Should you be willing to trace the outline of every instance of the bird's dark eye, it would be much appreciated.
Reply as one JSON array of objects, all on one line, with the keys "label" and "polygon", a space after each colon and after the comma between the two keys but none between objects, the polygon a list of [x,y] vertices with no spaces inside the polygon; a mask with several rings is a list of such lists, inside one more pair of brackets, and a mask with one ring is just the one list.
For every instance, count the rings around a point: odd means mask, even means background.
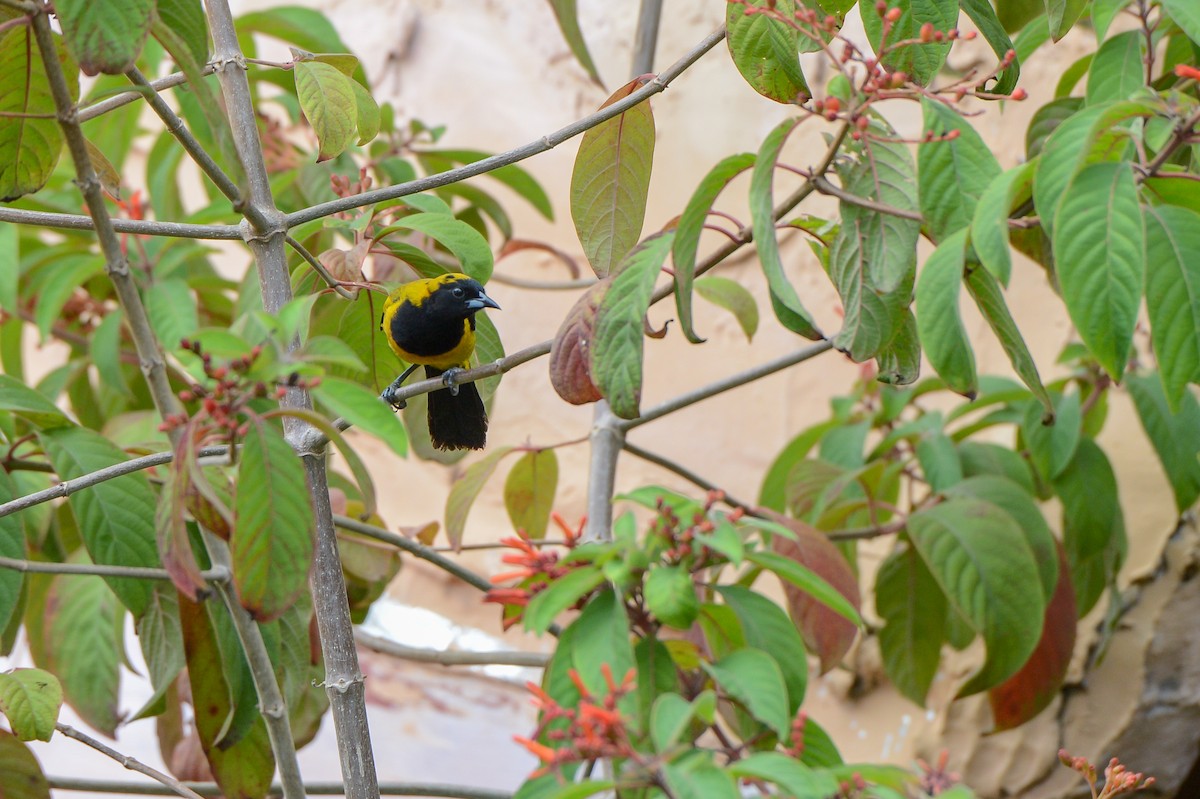
[{"label": "bird's dark eye", "polygon": [[465,292],[463,288],[459,287],[452,288],[452,295],[456,298],[461,298],[465,296]]}]

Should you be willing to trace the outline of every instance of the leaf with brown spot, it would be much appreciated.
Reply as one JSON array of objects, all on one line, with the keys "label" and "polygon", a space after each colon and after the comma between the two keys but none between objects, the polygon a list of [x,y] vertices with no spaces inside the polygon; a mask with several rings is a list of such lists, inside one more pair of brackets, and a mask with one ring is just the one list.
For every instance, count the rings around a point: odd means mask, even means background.
[{"label": "leaf with brown spot", "polygon": [[590,288],[583,294],[568,313],[555,336],[550,358],[549,370],[551,383],[561,398],[572,404],[581,405],[597,401],[602,397],[592,377],[590,365],[591,359],[590,353],[598,309],[611,281],[603,280]]},{"label": "leaf with brown spot", "polygon": [[1070,578],[1069,568],[1063,546],[1058,544],[1059,575],[1055,592],[1046,608],[1042,635],[1033,653],[1017,673],[989,691],[989,696],[996,732],[1012,729],[1032,719],[1048,706],[1059,692],[1069,666],[1076,638],[1076,601]]},{"label": "leaf with brown spot", "polygon": [[[767,517],[783,525],[798,536],[794,541],[778,536],[773,539],[773,549],[779,554],[797,561],[821,577],[846,598],[857,610],[861,610],[861,597],[856,576],[839,550],[824,534],[804,522],[763,511]],[[837,664],[853,643],[858,629],[853,623],[800,589],[785,581],[783,585],[790,614],[801,633],[809,650],[819,657],[821,674],[827,672]]]}]

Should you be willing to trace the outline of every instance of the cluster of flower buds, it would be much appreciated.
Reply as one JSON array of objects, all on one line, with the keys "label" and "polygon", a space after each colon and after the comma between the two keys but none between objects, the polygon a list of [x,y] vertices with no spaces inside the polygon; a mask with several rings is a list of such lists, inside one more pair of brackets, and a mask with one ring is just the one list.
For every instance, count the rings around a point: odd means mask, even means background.
[{"label": "cluster of flower buds", "polygon": [[184,426],[191,419],[203,420],[218,432],[238,436],[245,435],[247,428],[241,419],[241,411],[250,400],[272,396],[280,400],[289,388],[313,388],[320,380],[315,378],[306,380],[293,373],[282,385],[273,385],[261,380],[250,379],[248,375],[263,351],[262,345],[253,347],[249,354],[220,363],[215,362],[211,354],[203,351],[200,342],[184,338],[180,343],[181,348],[200,358],[207,383],[195,383],[179,392],[178,397],[184,404],[200,403],[196,413],[182,412],[168,415],[158,429],[168,431]]},{"label": "cluster of flower buds", "polygon": [[[686,525],[661,496],[656,503],[657,517],[651,527],[650,534],[660,537],[666,545],[662,555],[665,563],[683,565],[694,571],[712,565],[716,553],[695,538],[699,534],[710,534],[717,528],[710,515],[713,506],[724,499],[724,492],[715,490],[709,492],[702,510],[697,510]],[[744,509],[738,508],[729,513],[729,520],[734,523],[744,515]]]},{"label": "cluster of flower buds", "polygon": [[600,670],[609,692],[599,700],[588,689],[576,670],[572,669],[567,674],[580,695],[577,708],[564,707],[536,684],[529,682],[525,686],[533,694],[535,706],[540,710],[538,727],[530,738],[515,735],[513,739],[542,761],[542,765],[530,778],[561,769],[564,765],[597,760],[637,757],[628,734],[626,721],[618,709],[618,703],[635,689],[636,670],[630,669],[621,682],[615,682],[609,663],[601,663]]},{"label": "cluster of flower buds", "polygon": [[932,765],[919,757],[916,762],[921,771],[919,787],[924,793],[930,796],[936,796],[948,790],[960,782],[961,776],[957,773],[948,770],[949,754],[948,750],[942,749],[939,753],[936,763]]},{"label": "cluster of flower buds", "polygon": [[369,190],[373,184],[373,180],[365,166],[359,169],[359,179],[353,183],[347,176],[335,174],[331,175],[330,181],[333,192],[340,198],[344,198],[361,194]]},{"label": "cluster of flower buds", "polygon": [[1087,782],[1093,795],[1098,799],[1109,799],[1120,794],[1135,792],[1152,787],[1156,780],[1139,772],[1131,772],[1115,757],[1111,758],[1104,771],[1104,786],[1097,794],[1096,785],[1098,776],[1096,767],[1083,756],[1072,757],[1065,749],[1060,749],[1058,754],[1060,762],[1065,766],[1081,774]]}]

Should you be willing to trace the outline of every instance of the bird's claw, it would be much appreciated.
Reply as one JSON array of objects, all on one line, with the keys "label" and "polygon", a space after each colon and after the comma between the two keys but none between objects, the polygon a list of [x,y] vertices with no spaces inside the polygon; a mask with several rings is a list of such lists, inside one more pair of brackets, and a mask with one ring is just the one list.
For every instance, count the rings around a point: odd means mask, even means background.
[{"label": "bird's claw", "polygon": [[403,410],[407,405],[406,399],[400,398],[396,398],[395,393],[400,387],[394,383],[384,389],[380,398],[396,411]]},{"label": "bird's claw", "polygon": [[458,396],[460,385],[456,382],[458,377],[464,370],[457,367],[452,367],[444,372],[442,376],[442,383],[449,389],[452,396]]}]

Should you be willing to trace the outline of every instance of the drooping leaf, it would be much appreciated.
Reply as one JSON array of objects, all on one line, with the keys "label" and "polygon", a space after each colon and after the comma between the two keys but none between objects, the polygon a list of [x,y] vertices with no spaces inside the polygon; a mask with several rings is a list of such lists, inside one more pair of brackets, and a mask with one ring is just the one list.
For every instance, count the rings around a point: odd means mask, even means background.
[{"label": "drooping leaf", "polygon": [[966,272],[966,286],[980,312],[999,340],[1014,370],[1039,401],[1046,412],[1051,410],[1050,398],[1042,381],[1035,362],[1009,311],[998,282],[991,272],[973,267]]},{"label": "drooping leaf", "polygon": [[173,32],[187,48],[196,64],[203,65],[209,60],[209,39],[207,19],[201,0],[156,0],[156,15],[160,24]]},{"label": "drooping leaf", "polygon": [[1200,42],[1200,8],[1187,0],[1162,0],[1162,6],[1172,19],[1185,33],[1192,42]]},{"label": "drooping leaf", "polygon": [[923,123],[925,131],[941,138],[957,131],[954,139],[932,141],[921,144],[918,149],[918,169],[921,209],[934,240],[939,241],[970,224],[980,198],[991,183],[1002,171],[995,157],[973,126],[945,104],[922,97]]},{"label": "drooping leaf", "polygon": [[589,53],[579,24],[576,7],[576,0],[549,0],[559,26],[564,38],[578,62],[597,85],[603,85],[595,65]]},{"label": "drooping leaf", "polygon": [[395,230],[411,230],[428,236],[449,251],[458,261],[462,272],[482,283],[486,283],[490,279],[494,265],[494,258],[486,239],[473,227],[447,213],[423,212],[402,217],[377,234],[376,238],[383,238]]},{"label": "drooping leaf", "polygon": [[1200,403],[1191,391],[1185,391],[1176,411],[1170,409],[1161,382],[1153,375],[1131,375],[1126,383],[1143,427],[1155,450],[1174,493],[1177,510],[1182,514],[1194,505],[1200,493]]},{"label": "drooping leaf", "polygon": [[302,109],[318,140],[319,148],[317,162],[327,161],[341,154],[355,141],[358,117],[357,102],[352,79],[333,66],[322,62],[297,60],[294,64],[296,94]]},{"label": "drooping leaf", "polygon": [[514,528],[535,539],[544,538],[558,484],[558,461],[554,449],[527,451],[511,469],[505,483],[504,495],[505,507]]},{"label": "drooping leaf", "polygon": [[[799,62],[799,53],[816,49],[817,44],[802,34],[791,23],[795,18],[796,0],[749,0],[744,3],[726,3],[727,43],[733,62],[744,79],[759,94],[780,103],[791,104],[807,101],[812,95]],[[750,13],[750,9],[768,9],[776,12],[782,19],[775,18],[769,13]]]},{"label": "drooping leaf", "polygon": [[[10,620],[15,617],[21,604],[25,581],[24,575],[19,571],[8,569],[0,569],[0,634],[8,628]],[[11,514],[0,518],[0,556],[17,560],[24,560],[26,556],[26,544],[24,524],[20,514]],[[7,502],[19,496],[18,487],[6,471],[0,478],[0,502]]]},{"label": "drooping leaf", "polygon": [[[7,202],[37,191],[46,183],[59,159],[63,140],[57,120],[54,100],[31,25],[17,25],[0,36],[0,202]],[[66,77],[72,102],[79,98],[78,70],[61,39],[56,37],[59,59]]]},{"label": "drooping leaf", "polygon": [[1125,100],[1144,85],[1144,64],[1142,51],[1143,35],[1141,31],[1133,30],[1113,36],[1102,43],[1090,65],[1085,98],[1088,105]]},{"label": "drooping leaf", "polygon": [[[91,558],[96,564],[122,566],[156,567],[158,559],[153,521],[157,499],[144,474],[139,472],[108,480],[72,495],[69,500],[79,525],[79,531]],[[82,427],[65,427],[44,431],[38,436],[60,479],[67,480],[79,477],[126,460],[125,454],[99,434]],[[136,618],[140,616],[149,601],[151,586],[144,580],[111,577],[104,580]]]},{"label": "drooping leaf", "polygon": [[990,503],[972,499],[951,498],[941,504],[912,513],[908,522],[909,537],[951,603],[984,639],[988,655],[982,668],[959,691],[960,697],[991,688],[1014,674],[1033,652],[1041,635],[1045,601],[1041,591],[1028,591],[1028,586],[1039,582],[1037,563],[1021,531],[1012,518]]},{"label": "drooping leaf", "polygon": [[1106,587],[1112,585],[1128,548],[1122,511],[1119,500],[1115,475],[1105,454],[1091,438],[1084,437],[1078,444],[1073,460],[1054,482],[1054,488],[1063,506],[1063,543],[1066,550],[1079,616],[1086,615],[1093,607]]},{"label": "drooping leaf", "polygon": [[1035,717],[1059,695],[1073,653],[1077,626],[1075,597],[1072,589],[1066,555],[1058,544],[1054,563],[1058,570],[1057,587],[1046,607],[1041,639],[1024,666],[1007,680],[991,689],[988,698],[992,709],[995,731],[1000,732],[1021,725]]},{"label": "drooping leaf", "polygon": [[592,374],[590,351],[595,332],[596,313],[611,283],[609,280],[602,280],[588,289],[574,304],[564,319],[553,341],[549,365],[550,381],[556,392],[562,399],[572,404],[579,405],[597,401],[602,397]]},{"label": "drooping leaf", "polygon": [[699,279],[695,283],[696,293],[706,300],[730,312],[735,318],[748,340],[752,340],[759,324],[759,314],[757,305],[751,293],[738,282],[728,278],[710,275]]},{"label": "drooping leaf", "polygon": [[1054,480],[1070,462],[1080,439],[1082,420],[1080,395],[1073,392],[1058,397],[1054,405],[1053,419],[1048,420],[1039,406],[1029,405],[1021,425],[1021,430],[1028,448],[1031,463],[1045,480]]},{"label": "drooping leaf", "polygon": [[19,668],[0,674],[0,712],[7,720],[13,734],[22,741],[34,740],[49,741],[53,735],[60,708],[63,701],[63,689],[57,678],[51,673],[35,668]]},{"label": "drooping leaf", "polygon": [[[175,456],[168,468],[166,482],[154,516],[156,541],[162,564],[170,575],[173,586],[194,601],[205,587],[192,543],[185,514],[188,494],[196,490],[195,466],[187,441],[184,437],[176,449]],[[211,529],[220,530],[215,524]]]},{"label": "drooping leaf", "polygon": [[0,730],[0,774],[3,774],[2,783],[5,799],[52,799],[48,782],[36,758],[27,745],[15,736],[4,730]]},{"label": "drooping leaf", "polygon": [[[654,122],[649,102],[642,102],[589,130],[583,135],[572,173],[570,206],[577,233],[589,262],[597,276],[603,278],[613,272],[639,240],[644,220],[655,141]],[[600,108],[605,107],[630,95],[642,85],[642,79],[638,77],[613,93]]]},{"label": "drooping leaf", "polygon": [[754,241],[762,267],[770,288],[773,305],[782,307],[785,312],[777,315],[785,327],[815,341],[821,337],[792,284],[785,275],[780,255],[775,225],[773,193],[774,174],[781,149],[787,137],[799,122],[795,119],[788,119],[776,126],[763,141],[753,168],[750,187],[750,208]]},{"label": "drooping leaf", "polygon": [[875,583],[875,607],[885,624],[879,631],[879,640],[884,666],[889,678],[902,694],[919,705],[923,706],[940,661],[940,650],[945,639],[946,597],[924,562],[913,549],[907,548],[888,557],[880,568]]},{"label": "drooping leaf", "polygon": [[1074,25],[1088,4],[1088,0],[1045,0],[1046,9],[1051,37],[1056,43],[1062,39]]},{"label": "drooping leaf", "polygon": [[966,230],[963,229],[947,238],[926,261],[916,285],[916,316],[922,347],[935,371],[943,378],[949,388],[969,398],[973,398],[978,384],[972,347],[964,329],[959,312],[959,296],[963,275]]},{"label": "drooping leaf", "polygon": [[90,0],[58,0],[55,5],[67,47],[85,74],[94,75],[100,73],[121,74],[132,66],[140,53],[155,14],[155,0],[109,0],[97,3]]},{"label": "drooping leaf", "polygon": [[148,710],[157,698],[165,696],[186,663],[178,607],[178,596],[172,583],[158,582],[155,586],[147,610],[137,622],[136,629],[139,643],[155,695],[137,716],[149,715]]},{"label": "drooping leaf", "polygon": [[608,400],[614,413],[621,418],[632,419],[638,417],[640,405],[644,332],[643,320],[651,299],[655,281],[670,249],[675,232],[670,231],[649,237],[625,258],[610,287],[604,294],[596,314],[595,333],[592,341],[590,370],[602,395]]},{"label": "drooping leaf", "polygon": [[234,500],[235,525],[230,547],[233,569],[233,582],[242,605],[259,621],[270,621],[286,611],[302,592],[306,591],[314,546],[315,520],[307,492],[304,467],[293,449],[276,429],[259,418],[254,418],[243,440]]},{"label": "drooping leaf", "polygon": [[836,795],[839,789],[838,779],[831,773],[816,770],[798,760],[779,752],[765,751],[751,754],[730,764],[728,772],[735,777],[765,781],[777,785],[785,795],[802,799],[819,799]]},{"label": "drooping leaf", "polygon": [[808,666],[805,647],[795,624],[779,606],[759,593],[738,585],[725,585],[717,588],[725,604],[733,610],[741,624],[747,645],[773,654],[781,670],[788,693],[789,703],[789,714],[793,714],[800,708],[806,692],[808,676]]},{"label": "drooping leaf", "polygon": [[970,240],[977,256],[985,268],[1003,285],[1007,287],[1011,273],[1012,261],[1009,243],[1009,216],[1019,198],[1030,194],[1035,163],[1027,162],[1019,166],[995,176],[978,200],[971,224]]},{"label": "drooping leaf", "polygon": [[1193,255],[1200,250],[1200,213],[1176,205],[1143,206],[1146,227],[1145,292],[1154,350],[1167,400],[1172,411],[1177,410],[1187,391],[1186,385],[1200,377],[1200,338],[1195,334],[1200,328],[1200,260]]},{"label": "drooping leaf", "polygon": [[54,578],[47,601],[48,616],[43,634],[50,670],[59,678],[67,702],[89,725],[113,738],[119,719],[120,664],[123,650],[123,624],[124,610],[103,580],[96,576],[59,575]]},{"label": "drooping leaf", "polygon": [[496,447],[484,457],[469,466],[462,475],[452,486],[446,501],[445,520],[446,533],[450,544],[456,548],[460,546],[465,529],[467,517],[473,503],[503,457],[513,451],[513,447]]},{"label": "drooping leaf", "polygon": [[748,153],[740,153],[725,158],[712,168],[700,182],[680,217],[672,250],[672,259],[675,270],[675,300],[681,328],[688,340],[694,343],[702,343],[702,339],[695,333],[692,320],[692,288],[694,277],[698,244],[703,228],[716,197],[728,184],[737,175],[753,166],[755,155]]},{"label": "drooping leaf", "polygon": [[[1002,60],[1009,50],[1015,50],[1014,45],[992,6],[988,0],[959,0],[960,7],[973,21],[997,57]],[[1009,66],[1002,70],[989,90],[992,93],[1005,95],[1010,94],[1016,86],[1020,75],[1020,59],[1016,57]]]},{"label": "drooping leaf", "polygon": [[1127,163],[1100,163],[1086,167],[1073,179],[1058,208],[1054,236],[1056,270],[1064,303],[1085,344],[1113,379],[1120,381],[1124,373],[1141,298],[1145,252],[1143,224],[1132,167]]},{"label": "drooping leaf", "polygon": [[913,383],[919,378],[922,352],[916,320],[910,309],[905,309],[901,315],[901,321],[891,342],[876,355],[878,371],[876,378],[879,382],[893,386],[905,386]]}]

